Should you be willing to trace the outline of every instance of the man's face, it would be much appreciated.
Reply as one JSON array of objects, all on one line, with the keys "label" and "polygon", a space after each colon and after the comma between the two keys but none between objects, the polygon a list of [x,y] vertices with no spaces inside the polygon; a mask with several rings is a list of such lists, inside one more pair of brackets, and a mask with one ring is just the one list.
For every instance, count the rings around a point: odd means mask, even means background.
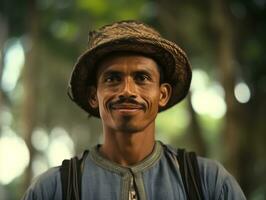
[{"label": "man's face", "polygon": [[165,106],[171,94],[171,87],[168,83],[160,84],[160,75],[157,64],[153,59],[139,55],[132,55],[111,56],[100,63],[97,75],[97,90],[89,96],[89,102],[92,107],[96,108],[98,107],[101,119],[104,127],[117,131],[131,133],[141,131],[153,123],[153,126],[160,106]]}]

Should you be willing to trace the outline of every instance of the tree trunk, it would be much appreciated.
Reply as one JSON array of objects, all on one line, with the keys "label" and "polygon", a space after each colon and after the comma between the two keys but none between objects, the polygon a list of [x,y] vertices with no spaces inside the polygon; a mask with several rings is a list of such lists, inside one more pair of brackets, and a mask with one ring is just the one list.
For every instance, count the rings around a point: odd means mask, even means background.
[{"label": "tree trunk", "polygon": [[224,142],[224,148],[225,164],[228,169],[233,173],[235,177],[238,177],[238,163],[240,144],[238,120],[239,109],[238,111],[239,104],[236,101],[234,94],[234,89],[236,81],[236,70],[234,64],[235,57],[234,46],[234,29],[232,24],[230,20],[228,9],[229,9],[223,0],[212,0],[212,15],[214,31],[216,32],[217,36],[217,64],[219,72],[220,78],[221,83],[225,91],[225,99],[227,107],[227,111],[225,117],[225,123],[222,135]]},{"label": "tree trunk", "polygon": [[29,25],[28,30],[28,36],[31,41],[32,46],[29,50],[26,55],[26,60],[22,76],[23,82],[24,98],[22,104],[22,132],[30,153],[30,162],[25,172],[24,187],[28,187],[31,181],[32,177],[32,163],[35,153],[36,153],[33,147],[31,142],[31,138],[33,131],[36,126],[36,121],[37,105],[36,107],[37,99],[38,77],[38,67],[37,60],[38,50],[37,46],[38,42],[38,19],[35,2],[34,0],[28,0],[28,13],[29,15],[27,19],[29,20],[28,25]]}]

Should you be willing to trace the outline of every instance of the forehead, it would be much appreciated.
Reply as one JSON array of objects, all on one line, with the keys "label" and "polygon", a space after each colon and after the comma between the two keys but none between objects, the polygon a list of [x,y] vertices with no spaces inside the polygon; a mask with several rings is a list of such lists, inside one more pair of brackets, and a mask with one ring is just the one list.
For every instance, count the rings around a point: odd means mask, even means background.
[{"label": "forehead", "polygon": [[159,67],[154,59],[151,58],[147,56],[135,53],[120,53],[118,54],[114,54],[106,56],[106,57],[99,62],[97,68],[97,76],[99,76],[107,71],[111,70],[120,71],[133,71],[144,70],[148,71],[152,73],[159,73]]}]

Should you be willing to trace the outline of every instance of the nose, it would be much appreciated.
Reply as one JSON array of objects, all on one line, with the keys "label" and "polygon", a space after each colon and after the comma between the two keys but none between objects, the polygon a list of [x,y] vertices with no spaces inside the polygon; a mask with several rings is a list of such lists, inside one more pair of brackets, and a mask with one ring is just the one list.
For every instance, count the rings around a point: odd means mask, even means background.
[{"label": "nose", "polygon": [[132,98],[136,98],[137,94],[136,96],[136,88],[134,80],[133,81],[131,77],[127,77],[127,79],[126,77],[121,85],[122,85],[121,91],[119,95],[119,98],[126,98],[124,97],[130,98],[128,97]]}]

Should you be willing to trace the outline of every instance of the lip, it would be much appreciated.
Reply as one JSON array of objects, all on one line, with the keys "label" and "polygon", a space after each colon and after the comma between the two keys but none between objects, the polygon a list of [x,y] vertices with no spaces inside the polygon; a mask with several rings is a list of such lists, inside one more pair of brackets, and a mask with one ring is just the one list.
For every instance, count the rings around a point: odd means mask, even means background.
[{"label": "lip", "polygon": [[144,108],[140,105],[134,104],[125,103],[121,104],[116,104],[111,106],[112,109],[142,109]]},{"label": "lip", "polygon": [[139,112],[137,111],[143,110],[143,106],[135,104],[131,104],[125,103],[123,104],[116,104],[111,106],[111,109],[119,112],[123,114],[132,113]]}]

